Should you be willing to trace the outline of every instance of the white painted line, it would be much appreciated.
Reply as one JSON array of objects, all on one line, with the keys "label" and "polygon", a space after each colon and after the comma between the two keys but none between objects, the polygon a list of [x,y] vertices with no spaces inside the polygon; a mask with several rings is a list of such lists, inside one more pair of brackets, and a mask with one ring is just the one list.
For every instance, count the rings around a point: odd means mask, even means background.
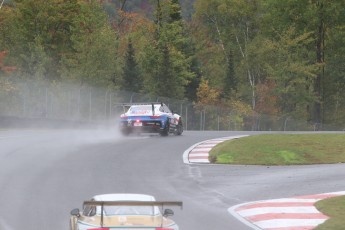
[{"label": "white painted line", "polygon": [[202,144],[196,147],[197,148],[201,147],[204,148],[214,148],[212,147],[216,146],[216,144]]},{"label": "white painted line", "polygon": [[30,135],[19,135],[17,136],[8,136],[0,137],[0,139],[8,139],[15,138],[26,137]]},{"label": "white painted line", "polygon": [[316,202],[322,199],[307,199],[291,198],[281,198],[283,199],[278,199],[268,200],[256,202],[256,204],[265,203],[280,203],[295,202],[293,203],[297,202],[301,202],[301,203],[305,202],[309,203],[314,202]]},{"label": "white painted line", "polygon": [[250,222],[236,212],[235,210],[243,205],[245,205],[250,204],[255,202],[251,202],[249,203],[244,204],[240,204],[230,207],[228,210],[228,211],[230,214],[231,215],[244,224],[255,230],[262,230],[262,229],[255,225],[251,222]]},{"label": "white painted line", "polygon": [[269,220],[254,222],[254,224],[264,229],[284,228],[289,227],[293,228],[294,227],[303,227],[316,226],[326,221],[326,219],[275,219],[273,220]]},{"label": "white painted line", "polygon": [[191,153],[209,153],[209,151],[205,150],[192,149],[190,152]]},{"label": "white painted line", "polygon": [[209,141],[214,142],[223,142],[234,138],[226,139],[228,138],[223,138],[225,139],[214,139]]},{"label": "white painted line", "polygon": [[345,195],[345,191],[338,191],[340,192],[336,192],[321,194],[322,195],[329,195],[327,194],[334,195]]},{"label": "white painted line", "polygon": [[313,206],[301,206],[299,207],[266,207],[254,208],[246,210],[237,211],[238,214],[244,217],[246,217],[260,214],[273,213],[319,213],[319,211]]},{"label": "white painted line", "polygon": [[193,151],[189,153],[189,155],[198,154],[205,154],[209,155],[209,152],[205,151]]},{"label": "white painted line", "polygon": [[189,162],[192,163],[210,163],[209,160],[205,159],[190,159]]},{"label": "white painted line", "polygon": [[212,148],[195,148],[190,152],[200,152],[201,151],[205,152],[205,151],[209,152]]},{"label": "white painted line", "polygon": [[190,152],[189,156],[194,157],[202,156],[203,157],[207,157],[210,155],[206,153],[195,153],[191,154]]},{"label": "white painted line", "polygon": [[225,141],[216,141],[211,140],[204,142],[207,144],[215,144],[216,145]]}]

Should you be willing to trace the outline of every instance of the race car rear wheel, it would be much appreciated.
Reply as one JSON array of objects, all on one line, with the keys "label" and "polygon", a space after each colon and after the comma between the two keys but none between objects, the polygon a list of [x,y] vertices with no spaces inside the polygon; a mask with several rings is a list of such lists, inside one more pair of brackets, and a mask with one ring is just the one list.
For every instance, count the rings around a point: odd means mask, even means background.
[{"label": "race car rear wheel", "polygon": [[176,127],[175,132],[174,130],[174,135],[176,135],[177,136],[182,134],[183,131],[183,127],[181,119]]},{"label": "race car rear wheel", "polygon": [[168,136],[169,134],[170,125],[168,121],[167,121],[165,126],[163,130],[160,131],[160,135],[163,136]]},{"label": "race car rear wheel", "polygon": [[121,131],[122,135],[127,136],[129,135],[131,131],[127,129],[122,129]]}]

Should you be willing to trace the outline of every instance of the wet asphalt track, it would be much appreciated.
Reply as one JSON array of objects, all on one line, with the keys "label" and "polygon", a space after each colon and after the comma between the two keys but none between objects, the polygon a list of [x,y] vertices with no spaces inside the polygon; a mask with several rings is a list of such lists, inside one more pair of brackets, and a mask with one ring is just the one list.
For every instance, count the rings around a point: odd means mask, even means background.
[{"label": "wet asphalt track", "polygon": [[68,229],[69,211],[76,207],[80,208],[83,201],[96,194],[109,193],[142,193],[154,195],[159,200],[180,200],[184,202],[183,210],[176,209],[174,218],[182,230],[242,230],[251,229],[228,214],[227,208],[238,204],[252,201],[321,193],[345,190],[345,164],[327,165],[275,167],[258,166],[196,165],[184,165],[182,158],[184,151],[194,144],[204,140],[220,137],[249,134],[245,132],[184,132],[181,137],[135,136],[124,138],[113,132],[97,130],[61,130],[57,131],[0,131],[0,230],[57,230]]}]

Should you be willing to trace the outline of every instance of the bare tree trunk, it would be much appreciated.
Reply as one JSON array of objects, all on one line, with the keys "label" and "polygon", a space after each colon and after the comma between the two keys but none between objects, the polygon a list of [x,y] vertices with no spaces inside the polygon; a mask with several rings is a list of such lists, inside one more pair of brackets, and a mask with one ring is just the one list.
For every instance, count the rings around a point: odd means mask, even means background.
[{"label": "bare tree trunk", "polygon": [[218,36],[219,42],[220,42],[220,46],[224,54],[224,56],[226,60],[227,64],[229,60],[228,57],[225,47],[224,43],[221,37],[221,32],[219,28],[218,23],[216,18],[212,18],[208,16],[209,20],[215,24],[213,25],[215,25]]},{"label": "bare tree trunk", "polygon": [[[247,75],[252,93],[252,109],[254,110],[256,106],[256,93],[255,88],[256,84],[255,77],[251,72],[250,68],[248,65],[248,60],[247,45],[249,38],[249,28],[247,24],[246,29],[246,31],[244,31],[244,46],[243,48],[240,42],[238,36],[235,32],[236,43],[237,42],[239,49],[243,59],[245,59],[246,66],[247,70]],[[229,63],[229,58],[226,51],[225,45],[221,37],[221,32],[218,25],[217,19],[208,15],[206,15],[209,20],[214,24],[219,38],[220,46],[223,52],[226,59],[227,63]],[[233,24],[234,30],[235,31],[235,27]]]},{"label": "bare tree trunk", "polygon": [[323,91],[323,84],[322,84],[324,76],[324,67],[323,65],[325,61],[324,56],[324,48],[325,32],[325,28],[322,10],[323,10],[323,3],[317,3],[320,12],[319,17],[320,15],[320,23],[318,28],[318,32],[317,36],[318,36],[316,44],[316,53],[317,63],[321,65],[322,66],[319,73],[317,75],[314,84],[314,92],[317,98],[316,102],[314,104],[314,122],[317,124],[321,124],[323,121],[322,113]]},{"label": "bare tree trunk", "polygon": [[255,89],[256,83],[254,74],[252,74],[249,66],[248,65],[248,57],[247,48],[246,50],[249,34],[249,29],[247,25],[246,30],[244,33],[244,37],[245,43],[244,41],[244,46],[243,48],[240,42],[237,34],[235,34],[237,44],[238,44],[241,54],[247,66],[247,74],[248,78],[252,93],[252,109],[255,110],[256,104],[256,93]]}]

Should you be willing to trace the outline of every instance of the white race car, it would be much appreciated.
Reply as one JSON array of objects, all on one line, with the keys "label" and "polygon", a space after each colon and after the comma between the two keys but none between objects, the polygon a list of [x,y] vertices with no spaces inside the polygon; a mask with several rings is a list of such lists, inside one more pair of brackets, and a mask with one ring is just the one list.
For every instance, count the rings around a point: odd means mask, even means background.
[{"label": "white race car", "polygon": [[175,213],[170,209],[165,209],[162,215],[160,209],[166,206],[180,206],[182,209],[182,202],[174,201],[155,201],[154,196],[139,194],[104,194],[95,196],[89,201],[85,201],[83,205],[83,212],[76,208],[71,211],[70,224],[70,230],[109,230],[113,229],[120,230],[131,230],[135,229],[146,230],[178,230],[179,228],[177,224],[168,217],[173,215]]}]

